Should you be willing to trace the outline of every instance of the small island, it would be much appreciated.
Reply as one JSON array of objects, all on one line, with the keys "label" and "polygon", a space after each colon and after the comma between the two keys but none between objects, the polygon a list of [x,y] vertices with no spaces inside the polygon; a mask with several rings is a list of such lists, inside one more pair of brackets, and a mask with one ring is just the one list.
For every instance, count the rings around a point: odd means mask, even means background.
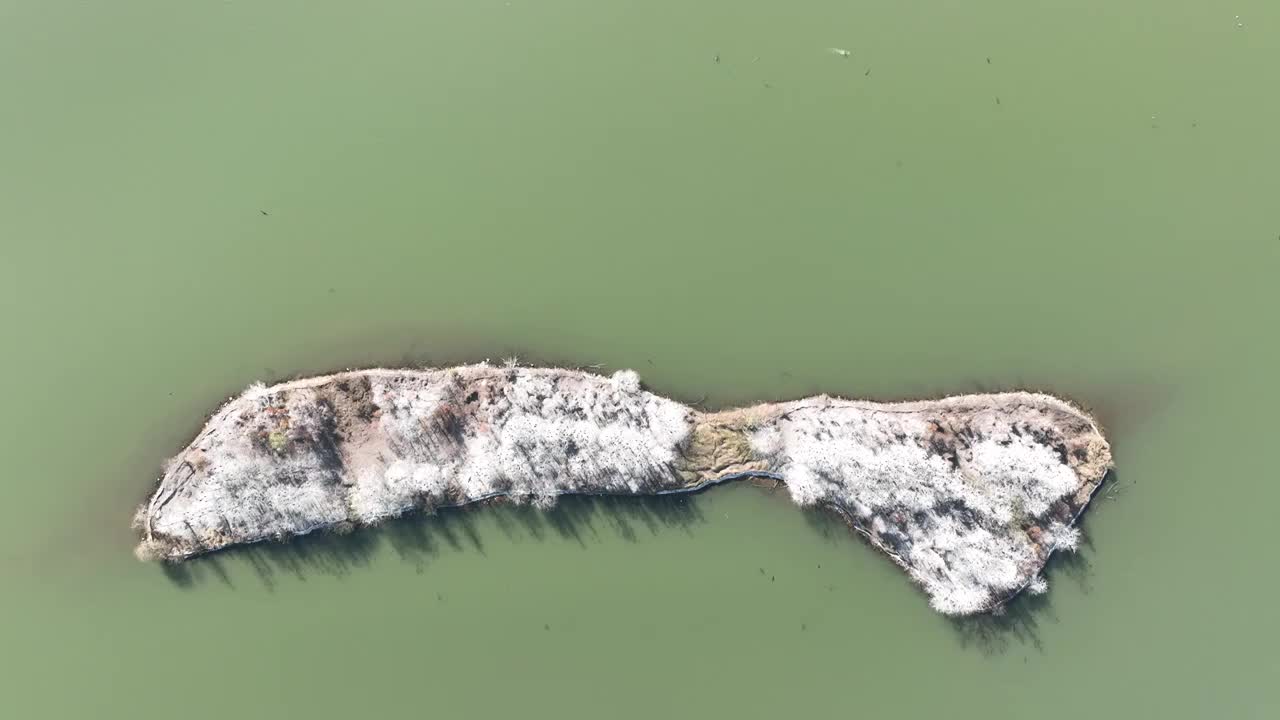
[{"label": "small island", "polygon": [[579,370],[478,364],[445,369],[349,371],[266,386],[256,384],[218,409],[192,442],[166,465],[157,488],[135,515],[139,558],[175,561],[238,544],[286,538],[325,529],[344,531],[415,511],[427,512],[500,498],[549,508],[560,495],[651,495],[695,492],[725,481],[761,476],[783,482],[797,505],[830,509],[907,572],[941,614],[966,615],[996,610],[1022,591],[1043,592],[1047,586],[1041,571],[1054,551],[1074,549],[1079,537],[1075,524],[1112,465],[1110,448],[1093,419],[1075,406],[1049,395],[1021,392],[958,396],[918,402],[879,403],[822,396],[707,413],[646,391],[633,370],[605,376]]}]

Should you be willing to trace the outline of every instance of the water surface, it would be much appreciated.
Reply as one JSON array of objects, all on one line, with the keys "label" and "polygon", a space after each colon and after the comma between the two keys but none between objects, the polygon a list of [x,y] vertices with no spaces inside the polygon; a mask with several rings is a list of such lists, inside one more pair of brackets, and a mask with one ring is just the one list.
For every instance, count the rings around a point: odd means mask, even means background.
[{"label": "water surface", "polygon": [[[4,475],[0,520],[0,707],[11,717],[347,717],[375,714],[505,717],[1079,716],[1263,717],[1278,704],[1273,534],[1277,282],[1280,11],[1274,3],[1114,2],[569,2],[565,1],[81,3],[46,0],[0,6],[0,306]],[[170,575],[132,560],[129,513],[150,491],[161,460],[184,444],[218,402],[252,382],[344,367],[500,358],[515,353],[532,360],[637,368],[652,390],[712,407],[822,392],[886,399],[1011,387],[1054,390],[1097,409],[1114,443],[1122,490],[1087,514],[1088,547],[1050,572],[1051,594],[999,624],[957,626],[934,614],[898,570],[846,532],[750,484],[718,489],[684,504],[569,504],[552,516],[478,510],[346,538],[222,556]]]}]

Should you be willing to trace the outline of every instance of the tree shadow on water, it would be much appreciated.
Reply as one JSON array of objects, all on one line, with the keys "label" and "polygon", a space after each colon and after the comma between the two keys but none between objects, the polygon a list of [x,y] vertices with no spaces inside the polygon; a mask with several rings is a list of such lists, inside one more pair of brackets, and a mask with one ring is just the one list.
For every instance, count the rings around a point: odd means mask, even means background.
[{"label": "tree shadow on water", "polygon": [[1041,653],[1045,652],[1040,630],[1043,623],[1057,624],[1058,618],[1053,610],[1050,595],[1033,596],[1024,592],[1005,604],[999,612],[965,617],[948,617],[947,622],[956,633],[962,648],[974,648],[988,656],[1001,655],[1019,647],[1029,646]]},{"label": "tree shadow on water", "polygon": [[555,506],[547,510],[501,500],[487,504],[484,510],[508,539],[517,542],[527,538],[542,542],[552,536],[572,541],[583,547],[591,543],[604,541],[611,535],[629,542],[642,541],[641,529],[646,530],[651,537],[667,530],[678,529],[690,534],[693,527],[706,521],[695,494],[663,496],[583,495],[561,497]]},{"label": "tree shadow on water", "polygon": [[[1052,554],[1041,573],[1049,580],[1050,592],[1037,596],[1024,591],[1005,603],[997,612],[965,617],[947,617],[946,621],[957,635],[962,647],[977,649],[987,655],[1000,655],[1017,648],[1029,646],[1040,652],[1044,652],[1041,630],[1045,624],[1056,624],[1060,621],[1053,607],[1053,593],[1066,582],[1074,585],[1085,595],[1092,593],[1093,557],[1095,550],[1088,528],[1090,513],[1086,512],[1076,521],[1082,537],[1075,552],[1059,551]],[[829,507],[806,508],[805,519],[810,528],[827,543],[845,542],[854,537],[888,562],[893,561],[853,527],[844,515]],[[1105,498],[1114,499],[1114,492],[1109,489],[1118,482],[1113,470],[1105,480],[1091,504],[1095,506]]]},{"label": "tree shadow on water", "polygon": [[[1075,552],[1054,552],[1041,573],[1048,579],[1050,587],[1046,594],[1038,595],[1022,592],[1002,606],[998,612],[964,617],[946,619],[956,633],[962,647],[976,649],[988,656],[1002,655],[1012,650],[1030,647],[1041,653],[1045,652],[1041,629],[1046,625],[1057,625],[1060,621],[1053,604],[1054,591],[1066,580],[1074,584],[1086,595],[1092,591],[1092,543],[1082,540],[1080,549]],[[1087,537],[1083,527],[1082,534]]]},{"label": "tree shadow on water", "polygon": [[616,536],[628,542],[638,542],[642,540],[641,529],[646,530],[649,536],[655,536],[664,530],[678,529],[690,534],[694,526],[705,521],[695,495],[676,496],[581,496],[563,499],[556,507],[543,515],[549,527],[562,538],[572,540],[585,547],[588,541],[601,539],[601,525]]},{"label": "tree shadow on water", "polygon": [[803,507],[802,509],[807,526],[827,543],[836,543],[847,542],[851,539],[861,537],[849,524],[845,518],[833,509],[826,507]]},{"label": "tree shadow on water", "polygon": [[641,542],[645,530],[650,537],[675,528],[688,533],[705,519],[694,495],[674,496],[564,496],[549,511],[496,499],[461,507],[440,509],[433,514],[411,513],[376,526],[347,532],[321,531],[276,542],[263,542],[231,547],[175,563],[160,563],[161,571],[170,583],[181,589],[191,589],[213,580],[235,589],[228,565],[247,564],[263,587],[273,592],[281,575],[304,581],[314,574],[343,577],[371,566],[382,549],[388,546],[400,559],[424,573],[431,561],[446,553],[471,552],[485,556],[486,532],[478,522],[489,518],[512,543],[530,539],[541,542],[554,537],[573,541],[583,547],[617,536],[628,542]]},{"label": "tree shadow on water", "polygon": [[1040,631],[1045,623],[1057,624],[1059,620],[1052,603],[1054,592],[1067,580],[1085,595],[1093,593],[1093,559],[1096,549],[1089,530],[1090,520],[1112,501],[1121,499],[1136,486],[1137,481],[1122,482],[1115,468],[1109,470],[1085,510],[1074,524],[1081,531],[1077,551],[1059,551],[1052,554],[1041,573],[1049,582],[1049,593],[1037,596],[1024,592],[1005,604],[1002,613],[949,619],[963,646],[976,648],[988,655],[1003,654],[1016,646],[1031,646],[1039,652],[1045,652]]}]

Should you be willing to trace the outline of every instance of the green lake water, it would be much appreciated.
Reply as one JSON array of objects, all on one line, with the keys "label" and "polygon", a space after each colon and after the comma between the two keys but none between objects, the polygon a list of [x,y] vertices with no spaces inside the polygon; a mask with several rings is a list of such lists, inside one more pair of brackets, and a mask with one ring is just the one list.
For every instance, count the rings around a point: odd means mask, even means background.
[{"label": "green lake water", "polygon": [[[1280,229],[1280,3],[1171,1],[823,2],[453,0],[448,2],[9,2],[0,2],[0,441],[0,716],[15,718],[260,718],[1074,717],[1275,718],[1280,670],[1275,524]],[[957,624],[936,615],[900,571],[842,528],[747,483],[714,490],[683,503],[568,503],[550,517],[486,508],[345,537],[220,555],[169,574],[133,559],[130,513],[152,488],[161,461],[186,443],[212,408],[250,383],[345,367],[449,363],[517,355],[529,361],[636,368],[653,391],[713,407],[824,392],[877,399],[1017,387],[1052,390],[1096,409],[1116,449],[1118,489],[1086,514],[1087,545],[1077,559],[1053,564],[1046,601],[1021,604],[1001,623]]]}]

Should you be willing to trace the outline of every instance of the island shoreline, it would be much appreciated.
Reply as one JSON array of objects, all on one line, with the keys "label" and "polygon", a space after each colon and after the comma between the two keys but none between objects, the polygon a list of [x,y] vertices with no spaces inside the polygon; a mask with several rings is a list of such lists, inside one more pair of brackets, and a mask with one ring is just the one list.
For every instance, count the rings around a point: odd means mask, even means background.
[{"label": "island shoreline", "polygon": [[[634,373],[621,372],[609,377],[586,370],[555,368],[525,368],[482,364],[455,368],[401,370],[388,368],[354,369],[287,381],[270,387],[258,386],[217,406],[184,451],[169,463],[146,503],[141,506],[134,521],[142,536],[139,557],[176,561],[231,546],[365,525],[417,511],[459,508],[501,498],[515,503],[531,500],[545,506],[562,496],[609,497],[654,495],[667,496],[698,493],[728,482],[759,477],[786,484],[795,503],[816,505],[834,514],[928,589],[930,581],[914,552],[930,540],[919,532],[935,524],[917,510],[915,522],[901,517],[907,509],[894,501],[873,511],[862,508],[857,493],[846,495],[839,472],[821,471],[816,492],[837,492],[831,497],[805,495],[815,491],[803,482],[800,492],[788,482],[787,467],[797,474],[805,469],[794,464],[794,456],[817,448],[820,455],[845,453],[864,444],[875,453],[910,450],[931,463],[928,472],[954,484],[954,474],[970,485],[984,474],[974,452],[989,452],[1002,414],[1027,415],[1001,431],[999,445],[1023,444],[1036,453],[1041,445],[1054,449],[1078,481],[1048,515],[1044,509],[1027,516],[1033,560],[1019,560],[1019,582],[981,600],[945,601],[939,609],[949,614],[995,611],[1028,590],[1044,587],[1039,571],[1052,554],[1076,542],[1074,528],[1103,484],[1112,465],[1110,451],[1095,420],[1076,404],[1053,396],[1017,391],[989,394],[966,394],[886,403],[821,396],[714,411],[695,410],[644,391]],[[592,488],[593,477],[578,478],[562,488],[554,472],[543,478],[537,462],[531,462],[533,484],[501,489],[502,472],[492,475],[495,489],[482,493],[483,484],[464,490],[455,480],[444,481],[443,490],[402,494],[403,501],[379,501],[372,515],[353,506],[335,511],[305,510],[295,517],[288,507],[279,531],[245,530],[246,524],[227,519],[243,509],[220,500],[221,524],[210,521],[203,493],[225,467],[236,467],[246,454],[256,465],[246,478],[265,478],[285,464],[306,460],[325,448],[337,459],[326,483],[345,492],[361,491],[370,484],[394,485],[406,464],[434,478],[442,466],[453,475],[486,458],[462,453],[460,444],[502,435],[502,423],[529,424],[528,418],[555,426],[561,435],[543,437],[547,428],[537,428],[524,451],[548,452],[547,467],[569,467],[577,452],[565,426],[576,432],[630,433],[628,449],[638,440],[649,450],[638,449],[636,474],[648,473],[647,480],[626,480],[624,471],[604,465],[603,487]],[[361,442],[379,449],[376,463],[361,456],[356,464],[377,465],[382,478],[346,478],[352,460],[344,455],[354,445],[350,401],[334,389],[360,383],[361,413],[369,413]],[[272,417],[285,417],[283,428],[305,427],[315,410],[308,402],[325,410],[331,436],[315,431],[305,437],[258,429],[257,440],[246,440],[240,426],[261,426]],[[302,478],[238,480],[257,504],[280,509],[281,504],[258,496],[295,484],[318,493],[304,472]],[[951,514],[967,527],[999,534],[1006,511],[983,515],[964,505]],[[395,417],[414,437],[442,450],[436,454],[406,447],[387,420]],[[493,407],[457,418],[460,388],[468,390],[467,403],[483,391]],[[573,419],[595,411],[596,406],[608,405],[621,416],[588,422]],[[532,387],[540,384],[568,388],[558,394],[544,390],[532,401],[520,394],[521,384]],[[856,434],[879,424],[894,428],[895,438]],[[547,415],[537,406],[566,402],[572,405],[560,415]],[[763,450],[782,431],[785,449]],[[990,428],[980,431],[968,425],[973,417],[983,417]],[[822,427],[833,422],[849,437],[841,439]],[[1040,489],[1030,486],[1029,501],[1043,506]],[[670,436],[657,441],[648,434],[661,425]],[[511,397],[534,405],[510,411]],[[428,416],[449,425],[424,429]],[[209,461],[226,447],[239,453]],[[179,520],[174,520],[170,505],[176,498]],[[849,430],[846,424],[858,420],[865,428]],[[159,532],[153,523],[159,517],[168,524]],[[446,465],[438,456],[459,456]],[[1025,438],[1018,421],[1036,440]],[[575,393],[597,405],[582,403]],[[920,423],[923,416],[942,417]],[[939,604],[937,589],[929,593]],[[425,405],[404,409],[421,400]],[[309,521],[306,512],[318,513]]]}]

